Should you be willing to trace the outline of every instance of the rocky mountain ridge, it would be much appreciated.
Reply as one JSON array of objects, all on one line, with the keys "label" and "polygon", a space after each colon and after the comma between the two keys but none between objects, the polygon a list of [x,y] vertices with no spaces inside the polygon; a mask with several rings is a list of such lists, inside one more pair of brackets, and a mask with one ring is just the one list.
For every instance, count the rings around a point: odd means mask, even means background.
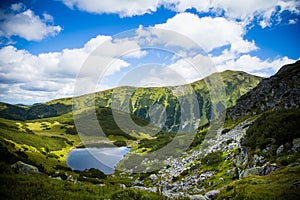
[{"label": "rocky mountain ridge", "polygon": [[262,80],[257,86],[237,100],[236,105],[232,108],[227,111],[227,115],[229,118],[236,119],[243,116],[247,115],[251,115],[262,112],[268,110],[273,110],[293,108],[298,108],[300,103],[300,61],[283,66],[275,75],[268,78]]}]

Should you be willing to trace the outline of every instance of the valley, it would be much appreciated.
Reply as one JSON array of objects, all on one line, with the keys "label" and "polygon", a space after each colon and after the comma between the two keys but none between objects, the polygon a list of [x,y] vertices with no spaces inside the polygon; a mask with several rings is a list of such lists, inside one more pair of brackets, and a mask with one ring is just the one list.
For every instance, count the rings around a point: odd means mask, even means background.
[{"label": "valley", "polygon": [[[0,103],[0,146],[1,156],[0,195],[6,199],[19,199],[23,197],[30,199],[157,199],[297,199],[300,195],[300,127],[299,89],[300,61],[284,66],[272,77],[265,79],[238,71],[226,71],[219,73],[223,81],[226,94],[225,102],[217,108],[212,106],[209,91],[206,84],[210,77],[190,84],[196,94],[198,105],[190,105],[191,113],[198,108],[200,116],[195,133],[186,151],[179,150],[185,144],[188,132],[178,132],[183,114],[178,100],[171,87],[141,88],[121,87],[76,97],[55,100],[30,106]],[[118,163],[113,174],[105,174],[97,169],[73,170],[67,165],[67,156],[73,148],[99,147],[130,147],[130,152]],[[152,124],[150,108],[156,104],[162,105],[166,113],[165,118],[161,116]],[[151,157],[173,141],[175,145],[174,152],[163,152],[162,163]],[[119,124],[115,120],[117,114],[118,120],[127,122],[128,116],[137,126],[135,130],[128,123]],[[129,108],[118,110],[112,104],[113,100],[122,106],[129,100]],[[225,121],[219,124],[218,118],[226,110]],[[102,130],[100,134],[92,123],[99,123]],[[23,167],[11,167],[19,161],[23,162]],[[137,162],[142,169],[156,169],[143,171],[135,167]],[[179,95],[187,95],[183,89]],[[72,100],[75,106],[72,111]],[[156,113],[161,109],[157,107]]]}]

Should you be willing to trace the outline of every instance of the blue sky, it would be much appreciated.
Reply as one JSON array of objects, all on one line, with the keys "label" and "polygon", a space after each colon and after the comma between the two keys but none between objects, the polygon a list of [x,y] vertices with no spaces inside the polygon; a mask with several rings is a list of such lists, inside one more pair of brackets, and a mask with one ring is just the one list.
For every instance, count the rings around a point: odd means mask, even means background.
[{"label": "blue sky", "polygon": [[[194,42],[206,52],[206,57],[210,59],[217,71],[232,70],[240,70],[257,75],[268,77],[274,74],[284,64],[295,62],[300,56],[300,2],[296,0],[270,0],[266,1],[256,0],[249,1],[215,0],[208,1],[198,0],[155,0],[151,1],[131,0],[124,1],[110,0],[99,1],[95,0],[29,0],[17,1],[2,1],[0,11],[0,101],[11,103],[20,103],[29,104],[73,95],[76,78],[82,67],[83,63],[94,50],[106,41],[109,54],[116,62],[103,76],[102,82],[92,89],[104,89],[117,86],[124,74],[133,71],[139,65],[155,63],[163,68],[171,69],[182,76],[187,83],[204,77],[195,76],[195,72],[180,58],[169,56],[161,51],[144,50],[140,40],[128,43],[129,47],[135,48],[135,55],[127,56],[116,55],[124,42],[112,48],[114,39],[132,39],[136,30],[151,32],[152,28],[156,28],[174,31],[179,34]],[[199,60],[199,51],[188,51],[186,46],[179,49],[185,52],[184,59],[195,62]],[[172,82],[171,78],[167,79],[160,77],[146,77],[153,85],[164,85],[158,79],[167,84]],[[133,31],[122,37],[114,35],[133,29]],[[168,47],[166,37],[163,44],[170,50],[179,51],[173,47]]]}]

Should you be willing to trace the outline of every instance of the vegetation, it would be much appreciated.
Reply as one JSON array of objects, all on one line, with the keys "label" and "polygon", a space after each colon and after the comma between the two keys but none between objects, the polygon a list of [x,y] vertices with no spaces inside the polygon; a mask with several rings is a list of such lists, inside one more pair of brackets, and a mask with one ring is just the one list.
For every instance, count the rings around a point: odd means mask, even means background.
[{"label": "vegetation", "polygon": [[222,155],[223,155],[222,151],[218,151],[216,152],[212,152],[208,154],[203,158],[201,159],[201,163],[205,165],[215,167],[219,165],[223,160]]},{"label": "vegetation", "polygon": [[278,170],[271,174],[267,176],[250,176],[243,179],[232,182],[223,188],[221,192],[217,197],[217,199],[236,199],[240,200],[245,199],[263,199],[267,200],[272,199],[288,199],[292,200],[295,199],[299,199],[300,193],[299,186],[296,184],[300,182],[299,181],[300,167],[296,166],[293,167],[288,167],[284,169]]},{"label": "vegetation", "polygon": [[300,108],[296,109],[271,111],[265,113],[261,115],[247,131],[246,137],[247,139],[246,145],[254,150],[257,148],[264,149],[267,145],[272,143],[278,146],[287,142],[292,142],[292,139],[299,138],[300,134],[299,123],[300,125]]}]

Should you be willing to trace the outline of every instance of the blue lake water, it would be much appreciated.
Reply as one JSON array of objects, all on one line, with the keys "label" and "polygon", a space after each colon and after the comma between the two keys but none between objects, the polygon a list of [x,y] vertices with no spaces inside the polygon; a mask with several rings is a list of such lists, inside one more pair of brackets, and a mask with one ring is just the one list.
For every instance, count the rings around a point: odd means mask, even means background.
[{"label": "blue lake water", "polygon": [[106,147],[104,148],[88,148],[74,149],[68,154],[67,159],[67,164],[71,169],[76,170],[82,170],[86,169],[95,168],[101,170],[103,173],[108,174],[113,174],[115,165],[129,152],[130,148],[126,147]]}]

